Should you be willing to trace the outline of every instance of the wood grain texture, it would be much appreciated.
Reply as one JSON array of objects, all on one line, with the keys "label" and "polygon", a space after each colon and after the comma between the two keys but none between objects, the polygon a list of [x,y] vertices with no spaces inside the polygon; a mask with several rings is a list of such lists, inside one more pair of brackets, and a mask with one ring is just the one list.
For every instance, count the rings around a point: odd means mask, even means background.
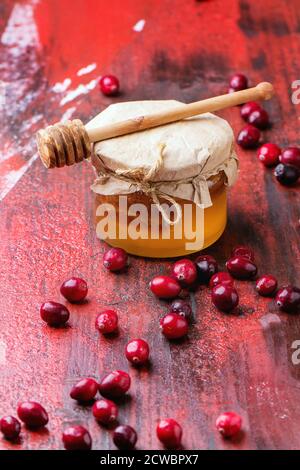
[{"label": "wood grain texture", "polygon": [[[213,0],[201,2],[190,0],[139,1],[53,0],[14,2],[6,0],[1,3],[0,26],[2,67],[0,77],[7,86],[5,116],[1,131],[0,185],[10,188],[0,205],[0,289],[0,414],[15,414],[17,402],[27,399],[39,400],[49,412],[50,421],[45,431],[23,432],[21,442],[13,445],[0,438],[0,449],[61,449],[60,431],[71,422],[87,425],[93,437],[95,449],[114,449],[110,434],[95,423],[89,408],[77,405],[69,397],[69,389],[77,379],[86,375],[98,378],[116,367],[130,372],[133,382],[129,397],[120,405],[120,422],[133,425],[139,433],[138,448],[161,449],[155,434],[156,418],[172,416],[182,424],[184,431],[183,446],[188,449],[296,449],[300,442],[300,422],[299,391],[300,367],[291,363],[292,342],[300,337],[299,317],[278,313],[273,301],[256,296],[252,282],[237,282],[241,300],[238,315],[223,315],[212,306],[207,289],[200,289],[191,297],[196,320],[187,340],[179,343],[168,343],[159,332],[158,321],[168,305],[153,298],[147,286],[153,275],[164,271],[170,263],[159,260],[133,259],[127,275],[108,274],[102,266],[102,254],[107,246],[96,239],[93,224],[93,196],[89,190],[94,175],[87,162],[65,169],[46,170],[36,159],[25,172],[24,166],[32,157],[34,150],[31,135],[40,127],[58,120],[66,112],[86,121],[110,103],[119,100],[152,99],[176,99],[189,102],[225,92],[229,75],[237,71],[245,72],[253,85],[263,80],[273,82],[278,97],[265,104],[274,125],[263,137],[280,145],[299,144],[299,106],[293,105],[290,98],[292,81],[299,78],[300,1],[268,0],[262,2]],[[257,163],[255,153],[238,150],[241,166],[239,181],[230,193],[228,226],[221,240],[208,250],[222,265],[236,244],[247,244],[254,249],[261,274],[268,272],[277,275],[280,283],[299,283],[299,187],[286,189],[274,182],[272,173]],[[71,307],[70,327],[61,330],[49,329],[39,320],[39,304],[48,299],[59,300],[59,284],[70,275],[84,276],[90,288],[87,304]],[[244,435],[238,442],[223,440],[214,429],[214,420],[223,410],[235,410],[244,417]],[[124,353],[125,343],[134,336],[148,339],[152,353],[152,368],[138,370],[128,366]],[[120,314],[120,333],[118,339],[99,338],[94,328],[95,313],[107,306],[114,306]],[[106,72],[117,74],[122,83],[121,97],[110,99],[102,96],[91,80]],[[28,7],[22,30],[28,40],[26,47],[11,42],[8,24],[16,13],[16,5]],[[238,107],[221,113],[237,132],[242,125]],[[96,62],[97,69],[89,75],[76,75],[79,69]],[[141,33],[133,31],[134,24],[143,18],[147,21]],[[66,79],[72,80],[67,90],[58,92],[54,85],[66,83]],[[21,168],[23,177],[10,183]],[[31,30],[26,31],[26,21],[30,22]],[[36,28],[37,35],[32,34],[32,23]]]}]

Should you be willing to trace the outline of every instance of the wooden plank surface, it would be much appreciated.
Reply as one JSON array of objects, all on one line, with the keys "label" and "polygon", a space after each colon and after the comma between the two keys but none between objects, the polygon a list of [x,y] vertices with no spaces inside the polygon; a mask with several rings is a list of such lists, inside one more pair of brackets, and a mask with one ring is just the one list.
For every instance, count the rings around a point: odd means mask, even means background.
[{"label": "wooden plank surface", "polygon": [[[237,70],[246,73],[252,84],[265,80],[273,82],[278,96],[266,105],[274,126],[263,136],[281,145],[299,144],[299,107],[291,103],[291,83],[299,77],[300,1],[268,0],[261,2],[246,0],[210,0],[199,2],[192,0],[109,0],[26,0],[18,2],[4,0],[1,4],[0,26],[1,88],[5,90],[4,118],[1,124],[0,159],[0,264],[0,372],[0,414],[14,414],[18,401],[33,399],[41,402],[49,412],[50,421],[45,431],[23,432],[21,441],[15,445],[0,439],[0,449],[57,449],[62,447],[60,437],[62,427],[72,423],[88,425],[96,449],[112,449],[111,435],[95,423],[89,408],[76,405],[69,397],[70,386],[81,376],[99,377],[115,368],[129,370],[133,381],[130,395],[120,407],[120,421],[134,426],[139,433],[138,449],[161,449],[155,434],[155,424],[158,417],[172,416],[183,425],[185,449],[296,449],[300,442],[300,419],[299,394],[300,365],[292,365],[292,342],[300,338],[300,322],[297,316],[278,313],[273,301],[256,296],[252,283],[237,282],[241,301],[239,316],[225,315],[213,309],[207,289],[199,289],[192,297],[196,320],[187,340],[179,344],[169,344],[159,332],[159,319],[168,306],[152,297],[147,284],[154,274],[163,272],[169,263],[161,260],[133,259],[128,274],[114,276],[102,268],[102,254],[107,246],[96,239],[93,224],[93,197],[89,188],[94,175],[88,163],[63,170],[45,170],[36,158],[32,135],[40,127],[71,115],[87,121],[112,102],[122,100],[175,98],[187,102],[221,93],[227,88],[228,77]],[[257,161],[255,153],[238,150],[241,170],[238,182],[230,193],[228,226],[221,240],[207,251],[218,259],[222,267],[235,244],[246,244],[254,248],[260,273],[270,272],[278,277],[280,283],[299,283],[299,187],[288,189],[279,186]],[[59,300],[59,284],[70,275],[79,275],[87,280],[90,290],[87,304],[71,307],[70,328],[54,330],[41,324],[38,308],[45,299]],[[228,409],[238,411],[244,418],[244,436],[236,442],[224,441],[215,430],[214,423],[218,413]],[[129,367],[123,353],[126,342],[137,335],[148,340],[152,351],[152,367],[141,371]],[[94,328],[95,314],[105,306],[113,306],[119,311],[121,328],[119,337],[112,339],[99,338]],[[115,73],[121,81],[122,95],[113,99],[102,97],[97,86],[97,79],[103,73]],[[238,131],[242,124],[237,107],[220,113]],[[140,19],[146,20],[140,33],[133,28]]]}]

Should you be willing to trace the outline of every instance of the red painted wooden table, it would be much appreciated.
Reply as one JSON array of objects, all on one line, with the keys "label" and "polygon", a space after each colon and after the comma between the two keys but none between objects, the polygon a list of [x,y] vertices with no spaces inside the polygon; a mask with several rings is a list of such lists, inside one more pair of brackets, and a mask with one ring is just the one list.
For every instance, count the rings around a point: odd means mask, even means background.
[{"label": "red painted wooden table", "polygon": [[[223,92],[232,73],[239,71],[246,73],[253,84],[265,79],[274,82],[278,96],[265,105],[272,117],[273,127],[263,136],[281,145],[298,144],[299,108],[291,102],[291,83],[299,77],[300,2],[279,0],[252,2],[248,0],[210,0],[199,2],[192,0],[109,0],[19,0],[1,1],[0,29],[0,54],[1,104],[0,181],[1,206],[0,289],[0,414],[14,414],[19,401],[33,399],[44,404],[50,415],[49,425],[43,431],[23,432],[21,442],[14,445],[0,439],[1,449],[61,449],[60,431],[69,424],[80,423],[88,426],[97,449],[114,449],[110,434],[95,423],[89,408],[76,405],[69,397],[70,386],[81,376],[99,377],[115,368],[130,370],[133,384],[130,395],[121,406],[120,421],[135,426],[139,435],[138,448],[161,449],[155,434],[155,424],[158,417],[175,417],[184,427],[184,448],[192,449],[294,449],[300,446],[300,366],[292,363],[292,343],[300,337],[300,317],[279,313],[272,300],[256,296],[252,282],[237,282],[241,300],[240,315],[224,315],[212,307],[207,289],[200,289],[191,297],[197,320],[187,340],[179,344],[168,343],[159,332],[158,321],[168,306],[155,299],[148,290],[148,282],[154,274],[162,272],[168,263],[161,260],[133,259],[128,274],[115,276],[102,268],[102,254],[107,246],[95,238],[92,213],[93,198],[89,188],[94,176],[88,163],[66,169],[46,170],[37,158],[32,135],[37,129],[62,118],[79,117],[86,122],[112,102],[123,100],[173,98],[188,102]],[[260,273],[270,272],[278,276],[280,284],[299,282],[299,188],[286,189],[274,181],[272,174],[258,163],[254,152],[238,149],[241,170],[238,182],[230,194],[228,226],[220,241],[208,250],[223,265],[233,246],[244,243],[255,250]],[[41,323],[38,306],[47,299],[60,300],[59,284],[70,275],[80,275],[88,281],[90,289],[87,304],[71,306],[71,319],[69,328],[54,330]],[[126,342],[137,335],[149,340],[152,352],[151,369],[137,370],[129,367],[123,352]],[[223,440],[215,430],[214,421],[223,410],[235,410],[244,417],[244,435],[237,442]],[[121,327],[119,337],[112,339],[99,338],[94,328],[95,314],[105,306],[112,306],[119,311]],[[121,80],[122,95],[113,99],[102,97],[96,83],[102,73],[115,73]],[[237,132],[242,125],[239,108],[221,112]]]}]

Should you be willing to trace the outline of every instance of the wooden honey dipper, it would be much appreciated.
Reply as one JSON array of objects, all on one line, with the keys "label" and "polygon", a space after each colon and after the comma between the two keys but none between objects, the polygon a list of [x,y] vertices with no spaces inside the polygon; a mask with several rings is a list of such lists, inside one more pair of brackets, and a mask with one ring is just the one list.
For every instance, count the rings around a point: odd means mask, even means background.
[{"label": "wooden honey dipper", "polygon": [[181,104],[171,109],[161,112],[146,115],[138,116],[122,121],[101,126],[97,128],[86,129],[83,123],[78,119],[72,120],[65,123],[57,123],[37,132],[37,144],[40,157],[45,166],[49,168],[69,166],[82,161],[91,156],[91,143],[100,141],[156,127],[204,113],[209,112],[214,112],[226,108],[242,104],[250,101],[267,100],[273,96],[274,92],[272,84],[267,82],[262,82],[255,87],[236,92],[218,96],[188,104]]}]

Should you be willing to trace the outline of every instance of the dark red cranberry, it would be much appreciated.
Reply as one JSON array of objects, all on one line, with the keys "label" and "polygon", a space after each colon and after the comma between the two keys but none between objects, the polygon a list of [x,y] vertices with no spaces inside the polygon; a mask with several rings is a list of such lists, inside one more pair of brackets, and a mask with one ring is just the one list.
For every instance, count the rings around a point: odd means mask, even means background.
[{"label": "dark red cranberry", "polygon": [[280,154],[281,154],[281,149],[275,144],[271,143],[267,143],[263,145],[258,149],[257,157],[265,166],[270,167],[275,165],[278,163]]},{"label": "dark red cranberry", "polygon": [[92,446],[92,441],[91,436],[87,429],[79,424],[75,426],[71,426],[64,430],[62,437],[63,443],[66,450],[90,450]]},{"label": "dark red cranberry", "polygon": [[251,149],[256,148],[258,144],[260,139],[260,130],[252,125],[249,124],[243,128],[238,135],[237,140],[237,142],[242,148],[247,149]]},{"label": "dark red cranberry", "polygon": [[274,171],[274,174],[277,180],[283,185],[288,185],[286,186],[292,185],[296,183],[300,175],[300,171],[297,167],[290,165],[285,165],[281,163],[276,166],[276,167]]},{"label": "dark red cranberry", "polygon": [[242,118],[246,121],[247,121],[251,113],[254,111],[261,109],[261,107],[258,103],[254,102],[250,102],[246,103],[242,106],[240,111],[241,115]]},{"label": "dark red cranberry", "polygon": [[153,278],[150,283],[150,289],[157,297],[165,299],[172,299],[178,296],[181,290],[180,285],[177,280],[171,277],[163,275],[160,275]]},{"label": "dark red cranberry", "polygon": [[40,315],[43,321],[44,321],[50,326],[61,326],[65,324],[68,320],[70,315],[69,310],[63,305],[59,303],[51,301],[47,301],[41,305],[40,310]]},{"label": "dark red cranberry", "polygon": [[259,294],[263,296],[269,296],[275,293],[275,292],[277,288],[277,279],[272,275],[263,275],[257,280],[256,285],[256,289]]},{"label": "dark red cranberry", "polygon": [[276,303],[280,309],[286,312],[297,312],[297,311],[300,306],[300,289],[297,287],[289,285],[289,286],[282,287],[282,288],[278,290],[275,301],[276,301]]},{"label": "dark red cranberry", "polygon": [[103,261],[104,266],[110,271],[115,272],[120,271],[126,268],[128,264],[128,256],[126,252],[121,248],[111,248],[104,254]]},{"label": "dark red cranberry", "polygon": [[226,266],[230,274],[234,277],[238,279],[251,279],[255,277],[257,273],[257,267],[254,262],[247,258],[243,256],[236,256],[231,258],[226,262]]},{"label": "dark red cranberry", "polygon": [[90,401],[94,398],[97,393],[98,389],[98,384],[94,379],[90,378],[84,378],[74,385],[70,393],[70,397],[78,401],[86,402]]},{"label": "dark red cranberry", "polygon": [[136,432],[131,426],[127,425],[122,425],[117,427],[114,431],[113,436],[113,441],[117,448],[121,450],[127,450],[134,449],[135,446],[137,441],[137,434]]},{"label": "dark red cranberry", "polygon": [[157,435],[158,439],[162,442],[165,447],[169,449],[177,449],[181,445],[182,433],[182,429],[178,422],[171,418],[167,419],[163,419],[159,420],[156,430]]},{"label": "dark red cranberry", "polygon": [[181,299],[177,299],[172,302],[170,309],[170,313],[176,313],[185,317],[187,321],[191,321],[193,316],[193,314],[191,306],[185,301]]},{"label": "dark red cranberry", "polygon": [[109,373],[100,381],[99,386],[99,390],[102,396],[109,398],[120,397],[122,396],[129,390],[131,382],[130,376],[125,372],[120,370],[116,370]]},{"label": "dark red cranberry", "polygon": [[220,310],[225,312],[229,312],[233,310],[237,306],[239,302],[239,297],[236,289],[232,286],[224,284],[217,284],[212,290],[211,297],[212,295],[212,300],[215,306]]},{"label": "dark red cranberry", "polygon": [[246,76],[240,73],[237,73],[231,77],[229,84],[229,88],[234,91],[238,91],[249,88],[248,87],[248,80]]},{"label": "dark red cranberry", "polygon": [[254,253],[252,249],[248,247],[242,245],[238,245],[233,249],[231,253],[231,257],[241,256],[245,258],[247,258],[252,261],[256,260],[255,259]]},{"label": "dark red cranberry", "polygon": [[169,339],[176,339],[180,338],[184,336],[188,333],[188,323],[185,317],[176,313],[169,313],[163,317],[160,321],[160,325],[162,329],[163,334]]},{"label": "dark red cranberry", "polygon": [[100,89],[103,94],[107,96],[113,96],[117,94],[118,94],[120,86],[119,81],[117,77],[112,75],[105,75],[100,78],[99,83]]},{"label": "dark red cranberry", "polygon": [[147,342],[142,339],[134,339],[129,342],[126,347],[125,351],[126,357],[128,361],[135,365],[141,365],[146,364],[149,358],[149,346]]},{"label": "dark red cranberry", "polygon": [[194,284],[195,281],[197,277],[197,270],[194,262],[189,259],[183,259],[176,262],[175,262],[172,269],[172,273],[174,277],[175,277],[182,287],[186,287]]},{"label": "dark red cranberry", "polygon": [[280,157],[279,158],[280,162],[286,165],[292,165],[296,167],[300,170],[300,148],[294,147],[290,147],[283,150]]},{"label": "dark red cranberry", "polygon": [[225,437],[231,437],[239,433],[241,429],[242,424],[242,420],[241,416],[234,412],[225,412],[218,417],[216,421],[216,427],[219,432]]},{"label": "dark red cranberry", "polygon": [[60,291],[61,293],[69,302],[74,303],[82,301],[86,298],[88,291],[88,287],[86,281],[80,278],[74,277],[72,277],[64,282],[61,286]]},{"label": "dark red cranberry", "polygon": [[113,310],[109,309],[102,312],[96,317],[95,324],[96,329],[100,331],[103,334],[108,334],[112,333],[116,331],[118,327],[118,316],[116,312]]},{"label": "dark red cranberry", "polygon": [[216,285],[223,284],[227,285],[232,286],[234,285],[234,281],[230,275],[226,272],[218,272],[211,277],[209,284],[210,288],[212,288],[216,286]]},{"label": "dark red cranberry", "polygon": [[19,421],[13,416],[4,416],[0,421],[0,430],[1,432],[7,440],[12,440],[16,439],[19,435],[21,430],[21,425]]},{"label": "dark red cranberry", "polygon": [[116,421],[118,416],[118,408],[116,404],[110,400],[106,399],[100,399],[102,400],[98,400],[93,404],[92,411],[93,415],[98,422],[106,426]]},{"label": "dark red cranberry", "polygon": [[250,124],[260,129],[266,129],[270,124],[268,112],[263,109],[261,108],[262,109],[255,110],[249,115],[248,120],[249,124]]},{"label": "dark red cranberry", "polygon": [[213,257],[209,255],[201,255],[197,257],[195,261],[197,268],[198,275],[198,279],[201,284],[208,284],[210,280],[210,279],[218,270],[218,266],[217,262],[214,257]]},{"label": "dark red cranberry", "polygon": [[46,411],[39,403],[31,401],[23,402],[18,405],[17,412],[19,418],[27,427],[32,428],[41,427],[47,424],[49,419]]}]

